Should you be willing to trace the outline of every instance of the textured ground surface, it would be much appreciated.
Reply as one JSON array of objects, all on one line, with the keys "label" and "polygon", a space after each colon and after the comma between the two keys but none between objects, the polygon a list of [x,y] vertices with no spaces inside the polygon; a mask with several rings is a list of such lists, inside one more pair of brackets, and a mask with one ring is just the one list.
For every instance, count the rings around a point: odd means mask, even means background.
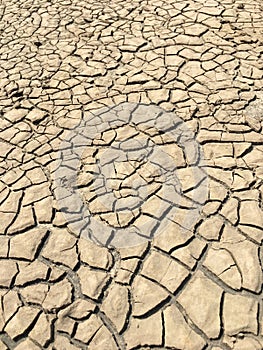
[{"label": "textured ground surface", "polygon": [[[28,0],[0,0],[0,103],[1,107],[0,130],[0,349],[34,350],[41,349],[73,350],[78,349],[115,350],[119,349],[238,350],[260,350],[263,346],[262,265],[263,132],[262,60],[263,46],[262,0],[231,1],[173,0],[158,1]],[[122,102],[153,104],[178,115],[193,132],[203,151],[208,179],[206,200],[202,202],[202,210],[192,230],[181,230],[182,221],[189,207],[188,198],[198,186],[187,174],[191,167],[186,161],[183,149],[151,129],[146,135],[175,158],[185,201],[162,234],[135,247],[116,248],[96,245],[70,229],[55,198],[52,176],[61,140],[91,111],[116,105]],[[120,211],[106,210],[97,199],[91,198],[90,183],[94,169],[94,160],[100,156],[99,146],[126,139],[136,140],[142,129],[132,127],[127,122],[115,130],[108,130],[96,139],[83,160],[79,181],[92,216],[107,226],[127,228],[136,220],[164,218],[172,203],[159,193],[163,183],[155,172],[132,160],[116,170],[117,179],[112,186]],[[143,176],[150,195],[141,197],[145,200],[134,204],[134,178]],[[117,184],[127,182],[121,191]]]}]

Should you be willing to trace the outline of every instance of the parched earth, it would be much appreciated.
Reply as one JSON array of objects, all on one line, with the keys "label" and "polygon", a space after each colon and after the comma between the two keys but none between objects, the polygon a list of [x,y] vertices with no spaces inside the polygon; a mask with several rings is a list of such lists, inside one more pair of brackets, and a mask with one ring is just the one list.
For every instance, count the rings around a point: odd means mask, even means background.
[{"label": "parched earth", "polygon": [[263,346],[262,274],[263,202],[263,95],[262,91],[263,53],[263,5],[261,0],[192,0],[186,1],[120,0],[1,0],[0,5],[0,228],[0,350],[35,350],[39,349],[68,350],[166,349],[183,350],[261,350]]}]

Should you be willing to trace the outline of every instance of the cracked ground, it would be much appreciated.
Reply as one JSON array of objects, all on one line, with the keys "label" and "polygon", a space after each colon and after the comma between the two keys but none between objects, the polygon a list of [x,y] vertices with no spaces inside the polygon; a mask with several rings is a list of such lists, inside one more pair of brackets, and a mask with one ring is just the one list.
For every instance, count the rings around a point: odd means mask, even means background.
[{"label": "cracked ground", "polygon": [[[39,349],[60,350],[92,349],[101,350],[161,349],[188,350],[261,350],[263,346],[262,273],[263,205],[263,95],[262,91],[263,9],[261,0],[188,0],[95,1],[91,0],[0,0],[0,9],[0,238],[0,349],[35,350]],[[144,117],[155,123],[155,113],[142,114],[137,123],[124,122],[105,130],[91,140],[78,171],[78,185],[91,217],[107,227],[125,230],[139,222],[147,231],[156,220],[160,224],[167,221],[161,234],[145,239],[139,245],[122,247],[92,241],[70,228],[70,221],[56,198],[54,175],[61,143],[87,116],[120,104],[160,109],[175,116],[192,132],[202,151],[202,169],[206,174],[206,198],[199,203],[200,210],[191,227],[186,227],[184,219],[192,208],[189,202],[203,181],[195,183],[189,174],[191,167],[185,156],[185,149],[155,128],[144,128]],[[182,194],[179,206],[168,192],[161,193],[165,182],[159,172],[132,156],[114,165],[115,176],[110,184],[115,200],[102,197],[109,193],[99,192],[100,184],[93,181],[97,164],[112,144],[118,141],[127,149],[139,149],[145,140],[155,144],[174,160]],[[177,211],[173,217],[167,214],[175,207]],[[139,194],[141,183],[148,190]],[[133,185],[141,178],[138,186]]]}]

